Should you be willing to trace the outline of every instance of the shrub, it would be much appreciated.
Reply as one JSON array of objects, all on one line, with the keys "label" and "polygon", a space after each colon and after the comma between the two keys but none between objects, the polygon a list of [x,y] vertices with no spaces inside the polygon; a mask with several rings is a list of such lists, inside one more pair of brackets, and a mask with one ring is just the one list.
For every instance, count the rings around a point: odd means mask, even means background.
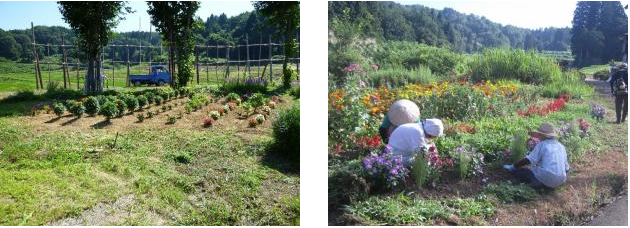
[{"label": "shrub", "polygon": [[215,120],[218,120],[220,116],[220,113],[217,111],[211,111],[210,113],[210,117]]},{"label": "shrub", "polygon": [[123,101],[119,99],[117,100],[116,101],[116,107],[117,105],[118,112],[117,116],[122,116],[124,115],[126,110],[127,110],[127,104]]},{"label": "shrub", "polygon": [[227,104],[222,107],[222,108],[224,112],[224,113],[228,113],[230,110],[229,104],[228,106]]},{"label": "shrub", "polygon": [[152,118],[157,114],[153,111],[148,111],[147,114],[147,118]]},{"label": "shrub", "polygon": [[117,106],[116,103],[115,103],[111,101],[107,101],[102,105],[100,110],[100,114],[106,117],[107,120],[109,120],[114,117],[118,115],[119,111]]},{"label": "shrub", "polygon": [[143,122],[145,118],[144,114],[142,113],[137,114],[136,116],[138,120],[138,122]]},{"label": "shrub", "polygon": [[155,104],[160,105],[164,102],[164,101],[163,97],[159,96],[154,96],[154,100]]},{"label": "shrub", "polygon": [[69,111],[75,116],[79,117],[80,118],[85,112],[85,107],[82,102],[78,101],[72,101],[70,107]]},{"label": "shrub", "polygon": [[57,102],[53,104],[53,112],[58,116],[62,116],[66,109],[64,105],[62,103],[58,102]]},{"label": "shrub", "polygon": [[168,115],[167,116],[167,124],[175,124],[177,120],[177,117],[173,115],[174,116]]},{"label": "shrub", "polygon": [[141,109],[142,109],[149,104],[147,97],[143,95],[138,95],[140,96],[137,96],[138,103],[138,107]]},{"label": "shrub", "polygon": [[211,127],[213,124],[213,119],[211,118],[205,118],[203,121],[203,127],[206,128]]},{"label": "shrub", "polygon": [[464,152],[461,152],[457,154],[456,161],[456,169],[458,174],[461,179],[464,179],[468,174],[470,167],[471,158],[469,154]]},{"label": "shrub", "polygon": [[496,184],[492,183],[485,187],[484,193],[495,196],[504,203],[518,203],[530,201],[536,198],[538,195],[534,189],[527,185],[523,183],[516,185],[509,182],[505,183]]},{"label": "shrub", "polygon": [[299,102],[296,102],[293,106],[280,112],[276,120],[273,124],[273,134],[279,153],[283,154],[290,159],[294,159],[299,161],[300,145],[300,109]]},{"label": "shrub", "polygon": [[454,71],[459,63],[464,59],[459,55],[447,49],[435,47],[414,42],[398,41],[384,43],[382,48],[378,49],[375,54],[373,59],[377,60],[376,64],[395,67],[397,66],[401,66],[407,69],[414,69],[423,66],[428,67],[432,73],[433,72],[439,75],[443,75],[450,71]]},{"label": "shrub", "polygon": [[143,95],[147,98],[147,105],[153,104],[156,103],[155,99],[156,95],[151,92],[147,92]]},{"label": "shrub", "polygon": [[229,93],[226,97],[226,101],[231,102],[233,102],[240,103],[241,97],[240,99],[240,95],[237,94],[232,92],[233,93]]},{"label": "shrub", "polygon": [[264,95],[260,93],[254,93],[247,101],[247,103],[251,104],[254,108],[257,108],[262,106],[266,104],[268,99],[264,97]]},{"label": "shrub", "polygon": [[93,116],[99,113],[100,110],[99,99],[93,96],[89,96],[84,103],[85,107],[85,112],[90,115]]},{"label": "shrub", "polygon": [[258,124],[262,124],[265,120],[265,117],[262,115],[259,114],[255,116],[255,119]]}]

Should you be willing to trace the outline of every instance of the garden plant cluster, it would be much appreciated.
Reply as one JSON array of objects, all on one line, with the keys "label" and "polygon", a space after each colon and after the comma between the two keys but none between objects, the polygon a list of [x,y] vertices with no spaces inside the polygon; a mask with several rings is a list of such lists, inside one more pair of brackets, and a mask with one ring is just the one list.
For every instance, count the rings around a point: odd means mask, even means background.
[{"label": "garden plant cluster", "polygon": [[[486,217],[492,215],[492,205],[484,195],[492,195],[497,199],[497,193],[507,189],[528,187],[492,183],[489,171],[500,172],[503,164],[516,162],[535,147],[539,140],[528,136],[526,131],[536,129],[541,122],[553,122],[560,134],[559,139],[566,147],[570,161],[577,161],[587,149],[592,122],[600,122],[604,114],[600,105],[595,104],[591,107],[580,102],[570,102],[592,93],[592,89],[585,91],[584,86],[553,88],[555,80],[567,77],[574,77],[575,71],[562,72],[554,61],[532,53],[525,53],[519,50],[494,50],[475,55],[467,67],[452,62],[452,67],[439,68],[445,80],[433,80],[429,82],[402,83],[375,78],[383,68],[369,62],[353,63],[340,68],[344,75],[331,77],[328,99],[329,147],[329,205],[367,224],[425,224],[435,219],[446,219],[435,215],[418,217],[428,220],[405,220],[392,222],[391,218],[384,218],[378,211],[391,204],[407,204],[409,199],[399,202],[401,196],[391,198],[383,196],[421,189],[431,190],[438,186],[465,180],[478,183],[487,189],[480,198],[466,199],[490,207],[476,212],[475,216]],[[445,137],[434,139],[433,144],[419,150],[411,167],[402,166],[400,158],[393,155],[389,146],[384,144],[378,135],[378,128],[392,103],[400,99],[409,99],[420,107],[421,119],[434,118],[442,119],[445,125]],[[496,77],[492,76],[511,64],[493,55],[505,56],[509,59],[519,58],[536,59],[529,62],[545,65],[542,69],[552,72],[522,72],[515,68],[510,73],[516,77]],[[435,204],[449,210],[451,202],[435,202],[427,200],[423,204]],[[401,66],[391,66],[387,67],[400,70]],[[408,211],[395,211],[399,213],[416,213]],[[526,79],[517,75],[529,75]],[[469,208],[457,208],[458,212]]]}]

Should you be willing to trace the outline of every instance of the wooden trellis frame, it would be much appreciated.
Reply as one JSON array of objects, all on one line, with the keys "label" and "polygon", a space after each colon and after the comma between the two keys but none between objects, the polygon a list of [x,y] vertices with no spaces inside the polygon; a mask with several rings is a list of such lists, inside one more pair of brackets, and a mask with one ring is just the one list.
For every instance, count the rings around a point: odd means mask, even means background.
[{"label": "wooden trellis frame", "polygon": [[[268,77],[269,82],[273,82],[273,65],[283,61],[283,59],[273,59],[274,48],[284,48],[284,43],[273,43],[270,35],[268,39],[268,43],[262,43],[262,35],[260,38],[260,42],[256,44],[250,44],[248,33],[243,41],[232,45],[215,43],[215,45],[195,45],[194,48],[196,76],[196,83],[200,84],[201,81],[200,76],[202,69],[205,65],[206,71],[206,83],[210,83],[210,67],[214,66],[215,76],[215,82],[220,84],[219,73],[219,66],[225,67],[224,76],[222,82],[223,84],[229,79],[231,74],[230,68],[236,63],[236,78],[237,82],[241,82],[241,74],[243,74],[243,79],[250,79],[253,77],[264,78]],[[75,51],[74,69],[76,74],[77,89],[81,89],[81,69],[88,67],[81,63],[79,59],[76,45],[65,44],[65,40],[62,36],[62,44],[39,44],[35,42],[35,36],[34,27],[32,23],[33,52],[36,82],[36,89],[44,89],[40,64],[47,64],[48,78],[49,84],[52,80],[51,73],[51,64],[60,65],[63,71],[64,83],[64,88],[70,88],[70,73],[67,50]],[[125,85],[130,86],[129,76],[131,72],[132,65],[141,66],[143,63],[151,65],[162,65],[166,62],[154,62],[152,54],[155,49],[160,49],[161,56],[163,56],[163,45],[155,45],[129,44],[127,41],[126,44],[111,44],[103,47],[102,58],[103,65],[107,63],[111,64],[111,78],[104,83],[109,89],[109,84],[115,87],[116,73],[116,65],[125,64],[127,68]],[[40,57],[38,53],[38,48],[45,48],[46,57],[50,56],[50,48],[59,48],[63,54],[61,63],[53,63],[49,59],[43,63],[40,61]],[[251,59],[250,52],[250,48],[255,48],[258,47],[258,59]],[[115,59],[116,50],[120,51],[122,47],[127,58]],[[135,61],[131,59],[130,49],[135,49],[139,51],[137,59]],[[290,61],[296,64],[299,73],[300,57],[295,58],[291,58]],[[268,47],[268,58],[262,59],[262,49]],[[257,65],[258,69],[256,76],[251,73],[251,68],[252,64]],[[200,55],[205,49],[206,61],[200,61]],[[222,49],[225,50],[224,60],[220,60],[219,54]],[[215,61],[210,61],[210,53],[214,50],[215,54]],[[245,59],[241,59],[240,53],[244,47]],[[234,60],[231,51],[236,51],[237,60]],[[268,65],[269,67],[269,73],[265,75]],[[147,58],[148,55],[148,61],[143,61],[143,57]],[[244,65],[244,70],[241,72],[241,65]],[[105,75],[107,71],[104,68],[102,72]],[[261,73],[260,69],[262,64],[264,67]],[[104,55],[109,53],[107,59]],[[281,52],[278,49],[276,53]]]}]

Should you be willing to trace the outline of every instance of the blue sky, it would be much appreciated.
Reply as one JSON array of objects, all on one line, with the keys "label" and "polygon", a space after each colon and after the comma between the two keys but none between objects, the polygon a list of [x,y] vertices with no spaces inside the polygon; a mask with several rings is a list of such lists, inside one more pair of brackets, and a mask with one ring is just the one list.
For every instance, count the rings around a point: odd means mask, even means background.
[{"label": "blue sky", "polygon": [[[0,1],[0,28],[4,30],[30,28],[31,21],[36,25],[45,25],[50,26],[55,25],[69,27],[63,20],[59,12],[57,3],[53,1],[7,1]],[[228,16],[234,16],[240,13],[254,10],[251,1],[202,1],[200,9],[197,11],[197,15],[204,19],[204,20],[212,14],[219,14],[224,13]],[[150,18],[146,12],[147,8],[146,2],[142,1],[130,1],[129,6],[136,12],[125,16],[126,20],[120,22],[115,31],[137,31],[141,25],[143,31],[148,31],[150,22]]]},{"label": "blue sky", "polygon": [[[452,8],[459,12],[481,16],[485,16],[488,20],[506,25],[513,25],[518,27],[534,29],[548,27],[570,27],[577,1],[560,1],[556,0],[538,1],[524,1],[519,1],[396,1],[402,4],[419,4],[438,9],[442,9],[446,7]],[[621,1],[624,6],[629,3],[627,1]]]}]

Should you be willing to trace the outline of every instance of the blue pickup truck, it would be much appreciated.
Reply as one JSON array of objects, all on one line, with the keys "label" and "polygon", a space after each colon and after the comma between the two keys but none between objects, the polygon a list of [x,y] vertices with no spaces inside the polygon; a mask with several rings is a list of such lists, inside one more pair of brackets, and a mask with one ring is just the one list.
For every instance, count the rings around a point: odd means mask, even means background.
[{"label": "blue pickup truck", "polygon": [[153,84],[161,86],[171,82],[171,76],[166,67],[162,65],[155,65],[151,67],[150,74],[146,75],[129,75],[130,81],[134,86],[139,86],[143,84]]}]

